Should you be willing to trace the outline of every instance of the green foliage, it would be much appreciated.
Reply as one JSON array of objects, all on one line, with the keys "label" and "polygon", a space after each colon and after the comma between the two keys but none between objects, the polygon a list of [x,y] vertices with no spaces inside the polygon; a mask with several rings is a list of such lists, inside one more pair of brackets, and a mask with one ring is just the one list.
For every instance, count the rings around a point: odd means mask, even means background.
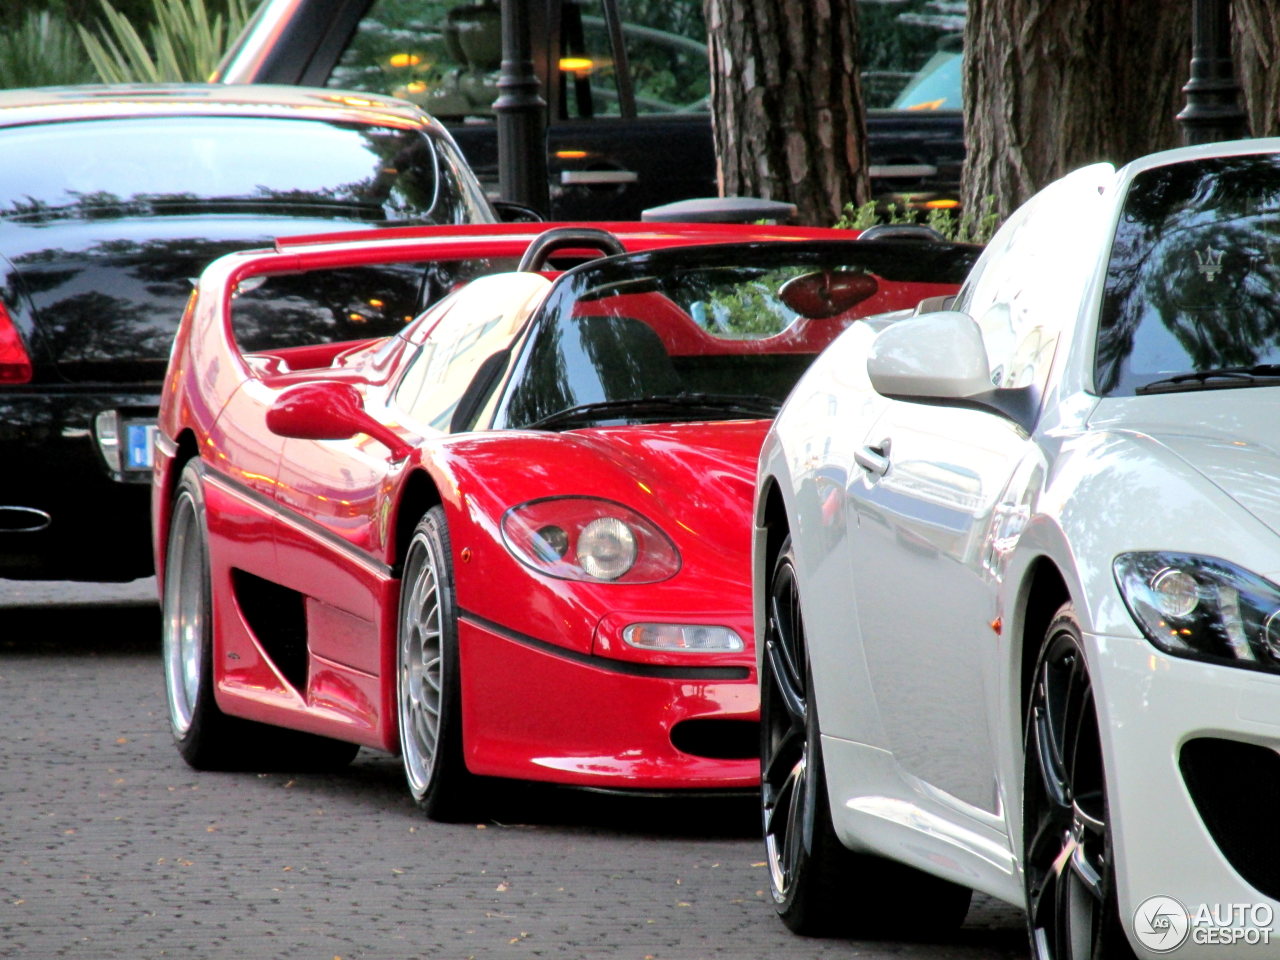
[{"label": "green foliage", "polygon": [[225,17],[221,12],[212,15],[204,0],[153,0],[153,21],[148,28],[146,42],[128,17],[116,10],[108,0],[100,0],[105,21],[101,37],[82,27],[77,28],[91,62],[102,82],[162,82],[203,81],[207,79],[230,42],[239,32],[248,18],[248,0],[229,0]]},{"label": "green foliage", "polygon": [[79,83],[94,80],[93,71],[84,59],[79,38],[66,21],[48,11],[29,10],[13,29],[0,31],[0,88],[12,88]]},{"label": "green foliage", "polygon": [[995,208],[995,196],[987,196],[976,211],[964,211],[958,215],[952,209],[932,209],[923,215],[908,204],[883,204],[873,201],[857,206],[851,203],[844,205],[842,216],[833,226],[840,229],[863,230],[879,224],[923,224],[932,228],[950,242],[985,244],[1000,226],[1000,218]]}]

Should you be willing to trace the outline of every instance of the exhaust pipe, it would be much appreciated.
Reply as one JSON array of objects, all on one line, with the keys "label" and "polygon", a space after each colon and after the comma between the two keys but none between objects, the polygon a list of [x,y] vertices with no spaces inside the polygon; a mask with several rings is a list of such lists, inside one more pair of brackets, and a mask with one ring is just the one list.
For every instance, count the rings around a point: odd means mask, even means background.
[{"label": "exhaust pipe", "polygon": [[49,527],[52,521],[51,515],[41,509],[19,506],[12,506],[0,505],[0,533],[33,533],[42,531]]}]

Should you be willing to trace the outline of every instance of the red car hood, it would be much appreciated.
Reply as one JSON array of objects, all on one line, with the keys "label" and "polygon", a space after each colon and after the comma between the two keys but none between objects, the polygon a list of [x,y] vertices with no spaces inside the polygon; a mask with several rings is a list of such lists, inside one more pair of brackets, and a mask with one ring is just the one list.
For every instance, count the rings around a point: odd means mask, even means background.
[{"label": "red car hood", "polygon": [[770,421],[732,421],[673,425],[612,427],[575,431],[560,435],[563,441],[582,445],[601,461],[609,461],[652,494],[674,523],[689,534],[722,538],[721,543],[749,545],[751,525],[749,521],[757,469],[757,460]]}]

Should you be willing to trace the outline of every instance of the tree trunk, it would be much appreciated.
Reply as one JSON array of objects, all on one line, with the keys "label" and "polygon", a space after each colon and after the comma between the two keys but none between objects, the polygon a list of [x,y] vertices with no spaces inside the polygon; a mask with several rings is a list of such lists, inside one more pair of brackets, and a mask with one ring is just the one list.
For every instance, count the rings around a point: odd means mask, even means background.
[{"label": "tree trunk", "polygon": [[795,203],[800,223],[829,225],[838,219],[845,203],[863,204],[869,197],[865,137],[865,119],[858,65],[858,38],[855,0],[703,0],[708,28],[712,89],[712,113],[721,191],[724,196],[750,196]]},{"label": "tree trunk", "polygon": [[[1185,101],[1181,89],[1189,76],[1191,23],[1190,0],[969,0],[965,38],[964,91],[967,151],[963,194],[967,210],[977,211],[990,201],[1001,220],[1039,189],[1077,167],[1103,160],[1120,164],[1147,153],[1181,145],[1181,132],[1175,118]],[[1274,0],[1254,0],[1261,8]]]},{"label": "tree trunk", "polygon": [[1268,137],[1280,134],[1280,14],[1276,13],[1275,0],[1233,0],[1232,7],[1235,30],[1235,59],[1252,137]]}]

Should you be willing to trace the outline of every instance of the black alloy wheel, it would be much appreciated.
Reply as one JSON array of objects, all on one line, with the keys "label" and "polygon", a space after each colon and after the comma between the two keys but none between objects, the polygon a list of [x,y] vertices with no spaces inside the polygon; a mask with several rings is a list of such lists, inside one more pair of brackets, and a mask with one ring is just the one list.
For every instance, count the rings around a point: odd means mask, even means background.
[{"label": "black alloy wheel", "polygon": [[1034,673],[1025,735],[1024,818],[1024,864],[1032,954],[1038,960],[1131,960],[1135,956],[1125,937],[1117,905],[1114,855],[1110,829],[1101,738],[1079,623],[1069,603],[1059,609],[1046,632]]},{"label": "black alloy wheel", "polygon": [[822,755],[794,554],[789,537],[775,562],[769,584],[767,630],[761,671],[762,787],[762,822],[772,899],[778,915],[791,931],[805,935],[865,934],[928,937],[958,926],[966,914],[972,891],[902,864],[849,850],[840,841],[833,826]]}]

